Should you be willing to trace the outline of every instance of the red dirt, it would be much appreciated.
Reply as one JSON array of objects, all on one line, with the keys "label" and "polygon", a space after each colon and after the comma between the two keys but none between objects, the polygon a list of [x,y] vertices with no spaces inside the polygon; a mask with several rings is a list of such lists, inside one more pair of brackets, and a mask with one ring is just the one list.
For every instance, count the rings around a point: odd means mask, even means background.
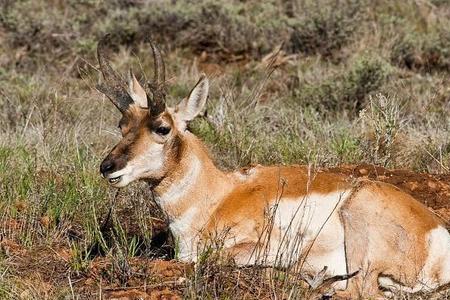
[{"label": "red dirt", "polygon": [[139,291],[138,289],[122,290],[107,292],[104,295],[105,299],[116,300],[143,299],[144,300],[176,300],[183,299],[179,295],[175,294],[167,288],[165,288],[161,290],[154,290],[149,292]]},{"label": "red dirt", "polygon": [[99,282],[103,285],[102,290],[103,296],[107,299],[181,299],[182,292],[181,288],[185,279],[192,271],[192,266],[175,261],[154,260],[142,257],[137,257],[128,259],[128,270],[126,271],[129,275],[125,282],[120,282],[116,263],[112,258],[98,257],[91,262],[91,265],[86,275],[82,276],[76,286],[79,291],[87,298],[93,298],[98,297]]}]

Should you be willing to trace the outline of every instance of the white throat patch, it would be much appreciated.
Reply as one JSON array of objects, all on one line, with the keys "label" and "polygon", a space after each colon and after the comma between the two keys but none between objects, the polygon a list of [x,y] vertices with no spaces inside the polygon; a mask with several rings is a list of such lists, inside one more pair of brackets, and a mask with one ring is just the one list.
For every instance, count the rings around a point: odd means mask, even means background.
[{"label": "white throat patch", "polygon": [[198,158],[194,156],[191,160],[191,163],[188,170],[184,176],[180,179],[176,181],[171,183],[167,190],[161,195],[156,198],[160,205],[165,206],[175,204],[189,192],[190,188],[196,181],[200,173],[201,169],[201,163]]}]

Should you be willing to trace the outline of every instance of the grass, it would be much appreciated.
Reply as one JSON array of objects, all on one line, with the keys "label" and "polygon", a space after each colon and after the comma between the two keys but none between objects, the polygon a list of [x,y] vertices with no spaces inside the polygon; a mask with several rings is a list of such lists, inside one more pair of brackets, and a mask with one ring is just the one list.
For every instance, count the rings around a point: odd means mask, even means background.
[{"label": "grass", "polygon": [[[98,175],[99,163],[120,136],[116,128],[119,115],[113,106],[93,89],[99,77],[95,59],[96,40],[106,32],[113,33],[115,45],[110,53],[114,64],[123,71],[130,65],[150,71],[151,59],[148,48],[143,42],[149,34],[160,43],[165,52],[170,81],[170,103],[186,95],[197,79],[200,72],[214,69],[207,114],[191,123],[189,128],[206,142],[217,162],[225,170],[253,164],[310,164],[329,167],[345,164],[372,163],[389,167],[441,174],[450,171],[450,111],[449,68],[450,54],[449,21],[450,7],[447,1],[330,1],[268,1],[263,4],[256,1],[177,1],[173,3],[168,1],[5,1],[0,14],[0,270],[0,297],[14,299],[86,296],[76,281],[98,265],[99,256],[111,259],[102,284],[124,284],[135,270],[134,257],[168,255],[174,250],[157,252],[151,234],[165,236],[167,232],[151,230],[166,220],[148,200],[152,197],[144,184],[135,184],[116,195]],[[234,267],[218,267],[214,258],[206,257],[203,266],[186,275],[188,280],[178,288],[186,298],[232,298],[236,295],[247,297],[267,292],[282,295],[305,292],[293,283],[273,286],[262,273],[255,277],[267,290],[258,290],[246,281],[254,275],[255,270],[240,271]],[[65,263],[46,255],[41,264],[30,261],[39,271],[15,268],[16,248],[31,254],[46,249],[62,257],[60,245],[71,254]],[[50,288],[35,273],[45,273],[45,260],[51,265],[64,266],[65,270],[54,278]],[[276,68],[266,64],[269,53],[277,53]],[[116,203],[109,219],[105,221],[112,203]],[[281,273],[273,277],[285,279]],[[75,287],[69,283],[73,275]],[[243,286],[235,287],[241,279]]]}]

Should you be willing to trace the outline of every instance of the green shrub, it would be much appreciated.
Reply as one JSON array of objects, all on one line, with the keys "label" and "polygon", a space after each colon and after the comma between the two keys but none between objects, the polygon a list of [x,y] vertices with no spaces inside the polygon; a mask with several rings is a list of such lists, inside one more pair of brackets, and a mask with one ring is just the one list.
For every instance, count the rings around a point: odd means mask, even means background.
[{"label": "green shrub", "polygon": [[302,5],[298,9],[301,16],[299,20],[291,19],[293,30],[289,40],[288,47],[291,53],[301,52],[307,54],[319,54],[326,57],[332,56],[337,51],[350,42],[362,21],[361,10],[364,5],[361,1],[347,0],[341,1],[319,1],[315,2],[303,1]]},{"label": "green shrub", "polygon": [[402,115],[401,107],[398,100],[394,97],[389,97],[379,94],[371,98],[368,107],[360,112],[360,116],[363,126],[366,127],[362,141],[364,152],[367,160],[376,165],[381,165],[386,167],[394,165],[403,145],[401,143],[401,133],[404,129],[407,120]]},{"label": "green shrub", "polygon": [[354,61],[349,67],[340,74],[331,77],[319,83],[305,84],[299,81],[299,87],[294,90],[294,96],[299,103],[313,106],[323,111],[333,112],[347,110],[357,112],[363,107],[368,96],[377,91],[383,84],[386,80],[390,72],[389,65],[379,58],[371,56],[361,56]]},{"label": "green shrub", "polygon": [[391,55],[391,61],[398,66],[412,70],[428,72],[437,71],[450,71],[450,31],[446,30],[439,30],[439,31],[420,33],[408,33],[401,37],[394,45]]}]

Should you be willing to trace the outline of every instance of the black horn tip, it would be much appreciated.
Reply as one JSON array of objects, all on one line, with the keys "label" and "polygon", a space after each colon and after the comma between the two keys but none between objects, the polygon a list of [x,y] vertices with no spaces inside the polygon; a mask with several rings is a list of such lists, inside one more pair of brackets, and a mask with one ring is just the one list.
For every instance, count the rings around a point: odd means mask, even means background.
[{"label": "black horn tip", "polygon": [[101,73],[103,74],[104,79],[104,83],[97,85],[96,88],[98,91],[106,95],[112,102],[121,112],[124,112],[133,101],[127,92],[127,86],[121,76],[115,71],[113,69],[109,63],[107,56],[105,54],[106,47],[110,40],[111,34],[105,34],[99,41],[97,47],[97,56]]},{"label": "black horn tip", "polygon": [[152,82],[149,82],[147,85],[152,95],[152,101],[150,101],[150,97],[148,98],[149,104],[148,106],[150,110],[151,115],[156,116],[165,111],[165,98],[166,94],[165,71],[165,65],[160,50],[150,37],[147,37],[147,40],[151,47],[153,57],[154,61],[154,76]]}]

